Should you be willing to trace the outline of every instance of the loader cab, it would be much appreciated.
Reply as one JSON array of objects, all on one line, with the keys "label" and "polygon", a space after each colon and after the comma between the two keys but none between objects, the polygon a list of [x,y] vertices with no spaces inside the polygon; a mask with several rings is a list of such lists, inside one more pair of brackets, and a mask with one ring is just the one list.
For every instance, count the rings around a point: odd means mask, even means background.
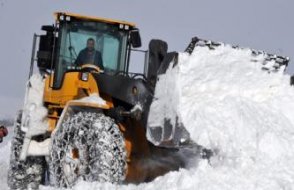
[{"label": "loader cab", "polygon": [[[55,13],[56,21],[54,27],[43,27],[47,34],[40,38],[40,45],[38,55],[38,67],[44,70],[50,70],[54,75],[52,85],[53,89],[59,89],[62,85],[64,75],[68,72],[76,71],[80,69],[76,63],[76,59],[81,51],[86,48],[87,39],[93,38],[95,42],[95,50],[101,53],[101,56],[105,73],[110,75],[114,75],[118,73],[128,73],[128,69],[131,46],[136,48],[141,46],[141,41],[138,29],[136,29],[134,24],[126,22],[94,17],[89,17],[67,13]],[[50,54],[47,59],[40,55]]]}]

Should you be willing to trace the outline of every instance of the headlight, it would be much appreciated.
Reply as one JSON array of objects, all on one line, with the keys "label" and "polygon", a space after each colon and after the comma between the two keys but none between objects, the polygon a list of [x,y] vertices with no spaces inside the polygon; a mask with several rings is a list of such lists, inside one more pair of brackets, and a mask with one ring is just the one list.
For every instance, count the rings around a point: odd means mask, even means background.
[{"label": "headlight", "polygon": [[82,72],[81,75],[81,80],[84,81],[88,81],[89,75],[90,74],[86,72]]}]

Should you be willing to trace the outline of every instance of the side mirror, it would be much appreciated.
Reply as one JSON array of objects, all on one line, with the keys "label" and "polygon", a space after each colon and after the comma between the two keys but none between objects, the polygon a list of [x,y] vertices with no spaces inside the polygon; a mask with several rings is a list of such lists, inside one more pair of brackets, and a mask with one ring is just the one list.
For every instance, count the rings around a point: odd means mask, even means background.
[{"label": "side mirror", "polygon": [[130,34],[130,43],[131,43],[133,48],[137,48],[141,47],[142,43],[141,44],[141,39],[140,34],[138,29],[134,29],[136,30],[132,30]]},{"label": "side mirror", "polygon": [[55,29],[56,28],[52,25],[43,25],[41,28],[41,30],[45,31],[49,33],[53,33]]}]

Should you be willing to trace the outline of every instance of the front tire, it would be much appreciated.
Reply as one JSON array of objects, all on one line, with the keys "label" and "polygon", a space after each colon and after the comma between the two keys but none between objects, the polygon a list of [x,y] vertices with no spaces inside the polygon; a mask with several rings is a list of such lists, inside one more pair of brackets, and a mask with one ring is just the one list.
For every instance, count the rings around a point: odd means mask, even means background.
[{"label": "front tire", "polygon": [[126,173],[126,153],[124,139],[118,127],[111,118],[107,117],[101,113],[80,112],[69,117],[54,134],[52,138],[51,163],[50,162],[51,174],[53,185],[60,187],[72,187],[78,179],[82,179],[86,181],[95,181],[116,183],[120,183],[125,179]]}]

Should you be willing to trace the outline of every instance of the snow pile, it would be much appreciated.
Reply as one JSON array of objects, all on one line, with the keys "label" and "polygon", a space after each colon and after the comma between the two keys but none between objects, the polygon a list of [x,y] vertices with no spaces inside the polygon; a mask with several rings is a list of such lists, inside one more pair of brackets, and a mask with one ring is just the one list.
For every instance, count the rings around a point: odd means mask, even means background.
[{"label": "snow pile", "polygon": [[[164,123],[163,117],[171,119],[172,123],[176,123],[176,115],[190,133],[192,140],[205,147],[218,150],[219,154],[212,162],[212,166],[206,164],[202,161],[198,169],[190,173],[188,178],[194,179],[189,182],[201,189],[294,189],[294,118],[292,114],[294,107],[294,89],[289,84],[290,77],[281,73],[268,73],[261,70],[264,58],[262,54],[254,58],[249,50],[234,49],[229,46],[223,45],[214,50],[210,50],[206,47],[196,47],[191,56],[186,53],[179,54],[179,62],[176,67],[168,69],[167,74],[161,76],[157,85],[155,96],[157,100],[151,107],[151,115],[149,119],[154,127]],[[182,172],[174,178],[185,177]],[[211,181],[205,185],[205,181]]]}]

